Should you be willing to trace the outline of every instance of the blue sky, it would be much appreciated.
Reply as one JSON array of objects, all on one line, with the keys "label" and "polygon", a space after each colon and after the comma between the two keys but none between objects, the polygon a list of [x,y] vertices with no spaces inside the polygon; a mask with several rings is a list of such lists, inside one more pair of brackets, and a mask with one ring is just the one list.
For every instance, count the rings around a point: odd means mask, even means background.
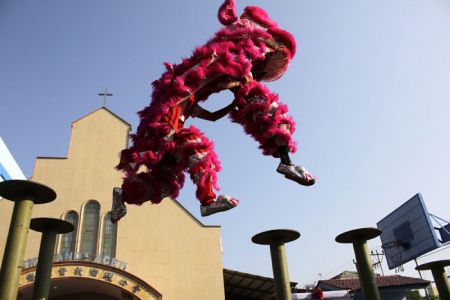
[{"label": "blue sky", "polygon": [[[206,224],[222,225],[224,267],[265,276],[272,276],[269,248],[251,244],[251,236],[264,230],[288,228],[300,231],[300,239],[287,245],[290,279],[304,284],[331,277],[346,269],[352,269],[353,252],[351,246],[334,243],[335,236],[353,228],[370,227],[415,194],[421,191],[429,211],[445,219],[450,219],[450,51],[450,2],[443,0],[403,0],[333,1],[317,0],[251,1],[237,0],[238,12],[248,5],[260,5],[284,28],[295,35],[298,45],[298,53],[285,76],[269,85],[289,107],[299,126],[295,135],[300,149],[292,158],[319,177],[316,186],[305,188],[286,180],[275,172],[278,161],[260,154],[255,143],[240,127],[226,119],[214,123],[198,120],[190,121],[213,139],[223,167],[218,180],[223,191],[240,199],[241,205],[232,211],[208,218],[201,218],[192,185],[188,182],[178,200]],[[107,107],[137,128],[136,112],[149,103],[150,83],[162,74],[164,61],[179,62],[181,57],[189,56],[194,47],[202,44],[220,27],[216,17],[220,0],[164,1],[85,1],[52,0],[34,1],[1,0],[0,5],[0,71],[1,135],[26,175],[31,176],[36,156],[66,156],[71,122],[102,106],[102,98],[96,95],[106,88],[115,95],[107,100]],[[231,100],[229,92],[210,98],[205,107],[212,109],[222,107]],[[419,260],[419,262],[448,258],[450,254],[448,249]],[[408,263],[404,274],[415,276],[414,263]],[[369,242],[370,249],[380,247],[380,239]]]}]

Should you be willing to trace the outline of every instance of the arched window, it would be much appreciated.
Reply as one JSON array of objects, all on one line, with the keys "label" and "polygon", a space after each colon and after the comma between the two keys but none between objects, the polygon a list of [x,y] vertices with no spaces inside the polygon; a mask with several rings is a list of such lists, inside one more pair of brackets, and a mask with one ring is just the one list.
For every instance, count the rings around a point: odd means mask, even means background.
[{"label": "arched window", "polygon": [[81,228],[80,247],[80,251],[81,255],[88,255],[89,258],[94,258],[96,255],[98,234],[98,230],[100,213],[100,205],[97,201],[91,200],[84,206],[83,213]]},{"label": "arched window", "polygon": [[68,222],[72,224],[74,226],[74,230],[71,232],[64,234],[63,233],[61,237],[60,250],[60,254],[64,255],[67,254],[74,253],[75,251],[76,240],[77,234],[78,224],[79,216],[78,218],[78,213],[74,211],[70,211],[65,214],[63,219]]},{"label": "arched window", "polygon": [[103,217],[102,236],[102,240],[101,255],[104,256],[115,257],[116,246],[117,226],[117,222],[116,224],[112,223],[111,218],[111,212],[109,212]]}]

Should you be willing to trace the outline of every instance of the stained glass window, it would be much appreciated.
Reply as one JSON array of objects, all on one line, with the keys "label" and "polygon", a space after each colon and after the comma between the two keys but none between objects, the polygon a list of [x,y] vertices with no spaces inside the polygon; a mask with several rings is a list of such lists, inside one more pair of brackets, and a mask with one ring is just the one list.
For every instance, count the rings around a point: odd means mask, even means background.
[{"label": "stained glass window", "polygon": [[100,212],[100,205],[97,201],[91,200],[84,207],[83,212],[83,216],[81,229],[80,248],[80,253],[83,255],[87,255],[91,259],[95,257],[97,248],[98,232]]},{"label": "stained glass window", "polygon": [[62,235],[61,237],[60,252],[63,256],[65,254],[74,253],[75,251],[77,233],[78,223],[79,218],[77,212],[73,211],[70,211],[65,214],[64,219],[64,220],[69,222],[73,225],[75,229],[71,232]]},{"label": "stained glass window", "polygon": [[116,224],[112,223],[111,218],[111,214],[109,211],[109,213],[105,215],[103,219],[102,246],[101,252],[102,256],[116,257],[115,256],[116,244],[117,226],[117,222]]}]

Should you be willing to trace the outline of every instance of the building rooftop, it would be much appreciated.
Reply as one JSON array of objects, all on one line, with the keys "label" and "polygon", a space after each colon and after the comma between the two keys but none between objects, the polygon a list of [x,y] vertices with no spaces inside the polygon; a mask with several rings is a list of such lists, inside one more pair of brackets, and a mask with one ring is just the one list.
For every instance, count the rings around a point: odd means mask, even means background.
[{"label": "building rooftop", "polygon": [[[275,286],[274,279],[266,277],[245,273],[227,269],[223,269],[226,298],[227,299],[251,300],[249,299],[268,300],[275,299]],[[291,289],[294,289],[297,284],[296,282],[290,282]]]},{"label": "building rooftop", "polygon": [[[409,277],[398,275],[391,275],[387,276],[376,276],[376,282],[379,288],[415,286],[413,287],[418,288],[424,287],[430,284],[430,281],[425,280],[418,278]],[[318,283],[319,286],[326,286],[333,287],[337,289],[354,290],[360,289],[359,277],[348,277],[338,278],[339,275],[329,280],[320,280]]]}]

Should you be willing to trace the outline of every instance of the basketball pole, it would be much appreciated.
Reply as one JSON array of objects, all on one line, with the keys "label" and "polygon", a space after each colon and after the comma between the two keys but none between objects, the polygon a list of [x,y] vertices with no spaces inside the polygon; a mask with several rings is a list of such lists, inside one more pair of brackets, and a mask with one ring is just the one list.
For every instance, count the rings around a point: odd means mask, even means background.
[{"label": "basketball pole", "polygon": [[[416,257],[414,260],[416,265],[416,269],[418,272],[421,279],[423,279],[423,277],[420,270],[417,269],[418,265],[419,267],[418,262]],[[426,287],[424,288],[425,294],[427,299],[429,299],[429,295]]]}]

